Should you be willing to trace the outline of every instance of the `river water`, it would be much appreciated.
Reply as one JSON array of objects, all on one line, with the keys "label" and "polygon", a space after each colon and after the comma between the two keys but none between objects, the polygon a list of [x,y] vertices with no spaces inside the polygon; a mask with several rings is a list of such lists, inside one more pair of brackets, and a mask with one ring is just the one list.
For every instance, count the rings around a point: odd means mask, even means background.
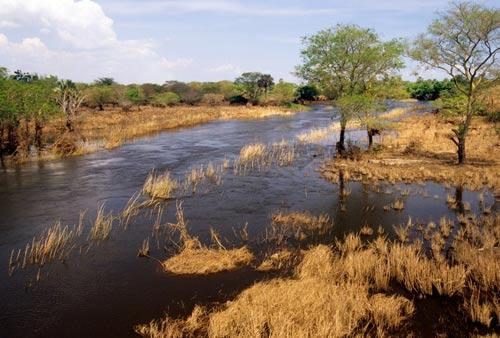
[{"label": "river water", "polygon": [[[254,271],[251,267],[206,277],[168,275],[155,260],[137,257],[137,251],[144,239],[151,236],[155,215],[144,215],[133,221],[125,232],[116,225],[109,239],[80,251],[75,249],[65,262],[54,262],[43,268],[40,281],[34,281],[37,270],[27,269],[8,275],[8,261],[12,250],[22,248],[34,237],[58,220],[65,224],[76,224],[80,210],[88,210],[85,223],[88,227],[99,203],[104,203],[107,210],[118,212],[132,195],[140,190],[148,173],[154,168],[159,171],[168,170],[179,180],[194,166],[221,163],[225,159],[234,159],[243,145],[254,142],[272,143],[282,140],[294,140],[297,134],[312,127],[324,127],[331,123],[333,112],[326,106],[316,106],[312,110],[291,116],[245,121],[218,121],[192,128],[161,133],[132,142],[112,151],[103,151],[89,155],[30,165],[0,172],[0,337],[134,337],[133,326],[164,315],[181,316],[189,314],[195,304],[209,304],[230,299],[252,283],[273,276]],[[335,222],[334,236],[357,230],[364,224],[383,227],[388,235],[393,234],[393,225],[406,222],[410,215],[414,221],[427,222],[445,216],[455,219],[455,212],[446,206],[446,194],[454,194],[454,188],[432,183],[383,188],[381,193],[357,183],[347,183],[351,193],[345,203],[345,211],[340,211],[338,186],[322,179],[317,170],[323,159],[332,155],[334,137],[319,144],[300,148],[294,166],[268,168],[264,171],[235,175],[229,169],[223,176],[221,185],[208,187],[199,194],[182,197],[185,216],[191,232],[206,240],[210,226],[230,241],[236,231],[248,223],[250,237],[262,235],[272,213],[277,210],[309,211],[314,214],[328,213]],[[156,245],[152,239],[152,255],[163,260],[173,248],[164,242]],[[162,223],[175,221],[175,200],[165,203]],[[405,208],[401,211],[384,211],[383,206],[393,202],[397,196],[405,200]],[[473,212],[479,209],[477,193],[465,191],[463,199],[470,202]],[[365,133],[353,131],[347,136],[355,140],[364,139]],[[413,192],[406,196],[399,195],[401,188]],[[486,201],[491,204],[494,198],[486,192]]]}]

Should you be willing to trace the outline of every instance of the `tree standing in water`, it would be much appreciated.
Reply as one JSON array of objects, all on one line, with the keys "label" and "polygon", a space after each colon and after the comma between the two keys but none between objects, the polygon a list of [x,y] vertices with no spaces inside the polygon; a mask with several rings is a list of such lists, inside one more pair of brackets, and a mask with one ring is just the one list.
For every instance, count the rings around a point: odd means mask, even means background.
[{"label": "tree standing in water", "polygon": [[[326,29],[303,39],[304,48],[301,53],[303,63],[296,68],[297,75],[310,83],[318,86],[330,99],[340,99],[344,97],[363,94],[367,92],[374,82],[384,77],[390,76],[393,71],[402,68],[404,64],[401,59],[404,49],[403,43],[397,39],[383,42],[375,31],[354,25],[338,25],[334,28]],[[341,129],[339,141],[337,145],[338,152],[342,154],[345,150],[345,131],[348,120],[353,117],[348,109],[339,109],[339,113]]]},{"label": "tree standing in water", "polygon": [[474,113],[479,91],[486,85],[488,79],[494,77],[500,66],[495,58],[500,48],[500,10],[468,2],[462,2],[454,4],[428,27],[427,32],[419,36],[414,43],[413,47],[409,49],[409,56],[430,68],[437,69],[443,71],[452,78],[455,87],[466,99],[466,107],[460,113],[461,117],[450,138],[457,147],[458,164],[463,164],[466,160],[466,139]]}]

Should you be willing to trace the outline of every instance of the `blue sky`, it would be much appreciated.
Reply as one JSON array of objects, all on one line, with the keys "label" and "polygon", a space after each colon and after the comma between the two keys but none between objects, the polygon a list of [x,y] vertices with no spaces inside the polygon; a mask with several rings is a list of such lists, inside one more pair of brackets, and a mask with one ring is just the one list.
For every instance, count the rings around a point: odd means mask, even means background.
[{"label": "blue sky", "polygon": [[[306,1],[302,0],[274,1],[252,0],[124,0],[0,0],[0,66],[45,74],[52,74],[81,81],[91,81],[97,77],[110,76],[123,83],[138,82],[152,82],[161,83],[167,80],[196,81],[232,80],[243,71],[260,71],[270,73],[275,77],[298,82],[291,72],[300,61],[301,37],[340,23],[350,23],[375,29],[384,39],[399,37],[411,39],[424,30],[435,16],[435,12],[446,8],[449,1],[435,0],[406,1],[384,0],[362,0],[356,1],[322,0]],[[410,79],[417,66],[410,62],[401,75]],[[427,77],[441,77],[438,73],[420,69],[420,75]],[[494,6],[494,1],[482,1],[487,5]]]}]

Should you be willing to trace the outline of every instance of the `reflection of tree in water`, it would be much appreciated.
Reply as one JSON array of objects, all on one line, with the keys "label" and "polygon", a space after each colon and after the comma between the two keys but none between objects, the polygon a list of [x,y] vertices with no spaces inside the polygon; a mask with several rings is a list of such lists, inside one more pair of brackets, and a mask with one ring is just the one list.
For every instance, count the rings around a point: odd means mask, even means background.
[{"label": "reflection of tree in water", "polygon": [[338,184],[339,190],[339,207],[340,211],[345,211],[346,209],[345,203],[346,197],[345,184],[344,171],[345,170],[341,169],[339,171],[339,180]]},{"label": "reflection of tree in water", "polygon": [[456,187],[455,192],[455,202],[456,210],[460,213],[464,213],[463,193],[463,186],[460,185]]}]

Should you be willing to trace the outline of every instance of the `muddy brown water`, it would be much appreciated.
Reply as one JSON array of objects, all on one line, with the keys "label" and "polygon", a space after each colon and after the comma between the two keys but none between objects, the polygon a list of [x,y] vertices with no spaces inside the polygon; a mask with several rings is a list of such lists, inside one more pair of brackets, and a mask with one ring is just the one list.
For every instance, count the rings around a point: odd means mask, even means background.
[{"label": "muddy brown water", "polygon": [[[324,127],[331,123],[332,109],[317,105],[310,111],[286,117],[246,121],[219,121],[192,128],[162,133],[133,142],[112,151],[104,151],[85,156],[36,164],[0,172],[0,337],[121,337],[134,336],[132,326],[167,314],[177,317],[188,315],[195,304],[212,304],[230,299],[254,282],[274,276],[256,272],[250,267],[234,272],[225,272],[210,276],[175,276],[165,273],[154,260],[137,257],[137,251],[146,237],[151,237],[151,255],[163,260],[175,247],[163,238],[157,246],[152,236],[152,227],[156,216],[147,209],[123,231],[116,223],[109,239],[80,252],[76,248],[65,262],[54,262],[41,268],[41,281],[35,282],[36,269],[25,269],[8,276],[8,261],[12,249],[24,248],[25,244],[59,219],[64,224],[76,224],[80,210],[88,210],[85,222],[87,229],[99,203],[105,203],[106,209],[118,213],[131,195],[139,191],[150,169],[169,170],[180,180],[192,166],[222,163],[224,158],[234,159],[243,145],[257,141],[266,143],[294,139],[296,134],[313,127]],[[448,209],[445,199],[447,194],[454,194],[454,188],[437,184],[386,186],[378,190],[358,183],[346,183],[351,193],[345,203],[345,211],[340,211],[338,186],[322,179],[317,170],[322,160],[333,152],[335,136],[318,144],[300,148],[294,166],[273,168],[240,176],[226,170],[220,186],[208,186],[195,196],[182,196],[184,210],[190,231],[207,242],[210,226],[217,230],[230,242],[237,244],[233,229],[240,230],[247,223],[251,238],[262,237],[270,216],[276,210],[309,211],[314,214],[328,213],[335,222],[334,231],[320,241],[330,242],[348,232],[359,230],[365,223],[377,227],[381,225],[389,236],[393,236],[393,225],[406,222],[411,215],[413,221],[427,222],[445,216],[456,219],[455,211]],[[175,221],[175,200],[164,203],[165,209],[162,224]],[[464,191],[463,199],[471,204],[472,211],[479,211],[478,192]],[[384,211],[383,206],[392,202],[398,197],[404,200],[405,208],[401,211]],[[350,132],[348,137],[364,142],[365,132]],[[488,205],[494,204],[494,197],[486,190],[485,199]],[[410,189],[410,195],[401,196],[401,189]]]}]

